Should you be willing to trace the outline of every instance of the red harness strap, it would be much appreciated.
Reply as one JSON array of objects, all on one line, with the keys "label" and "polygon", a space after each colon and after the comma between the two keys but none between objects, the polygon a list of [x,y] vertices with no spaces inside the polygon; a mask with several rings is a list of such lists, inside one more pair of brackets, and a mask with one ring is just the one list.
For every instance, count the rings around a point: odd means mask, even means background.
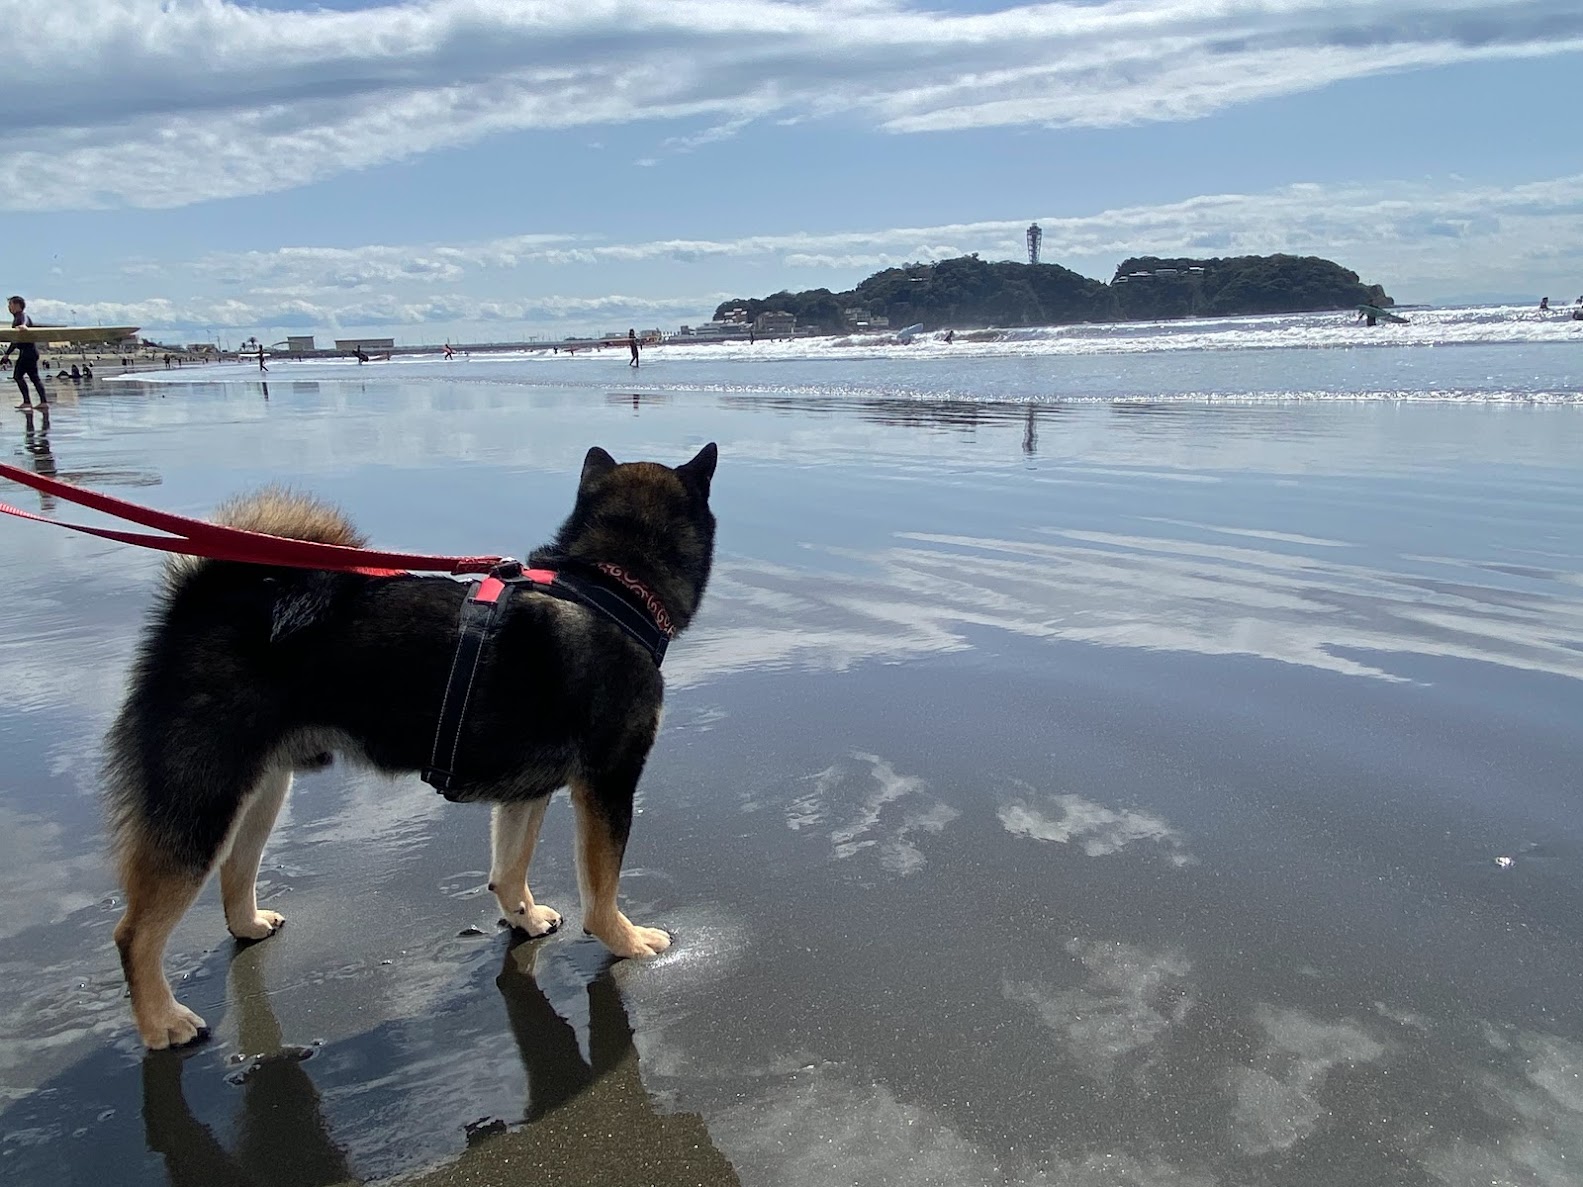
[{"label": "red harness strap", "polygon": [[289,567],[361,573],[380,577],[410,571],[445,572],[456,574],[488,572],[505,558],[497,556],[451,556],[380,551],[292,539],[162,512],[0,462],[0,477],[139,525],[172,534],[163,536],[90,526],[51,519],[0,502],[0,513],[38,522],[50,523],[97,537],[154,549],[219,560]]}]

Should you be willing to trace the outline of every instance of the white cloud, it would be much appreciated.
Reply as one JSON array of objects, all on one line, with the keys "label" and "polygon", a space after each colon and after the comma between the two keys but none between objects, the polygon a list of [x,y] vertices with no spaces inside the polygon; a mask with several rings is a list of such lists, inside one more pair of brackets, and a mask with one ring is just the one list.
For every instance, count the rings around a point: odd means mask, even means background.
[{"label": "white cloud", "polygon": [[1257,1017],[1265,1033],[1265,1042],[1255,1057],[1254,1066],[1234,1069],[1229,1082],[1235,1097],[1231,1122],[1232,1137],[1246,1154],[1261,1155],[1287,1149],[1322,1126],[1330,1112],[1319,1098],[1330,1069],[1377,1060],[1387,1049],[1351,1021],[1328,1023],[1296,1009],[1262,1006]]},{"label": "white cloud", "polygon": [[1136,1053],[1149,1050],[1185,1019],[1195,1004],[1186,984],[1192,965],[1179,951],[1152,952],[1120,941],[1087,941],[1072,939],[1064,949],[1081,962],[1088,974],[1083,988],[1058,989],[1036,982],[1004,980],[1003,991],[1008,1000],[1028,1005],[1073,1060],[1108,1091],[1113,1086],[1118,1065],[1129,1061],[1138,1080],[1149,1070],[1150,1057],[1137,1058]]},{"label": "white cloud", "polygon": [[[437,322],[454,335],[499,339],[605,318],[666,326],[703,319],[723,300],[784,287],[846,287],[874,268],[977,251],[987,258],[1020,258],[1026,218],[937,225],[771,234],[725,239],[670,238],[627,242],[547,231],[470,242],[303,247],[205,254],[193,260],[157,264],[136,256],[112,265],[121,291],[164,290],[122,300],[79,300],[70,292],[30,292],[30,309],[43,319],[76,318],[101,324],[137,324],[152,332],[299,327],[309,329],[396,327],[432,335]],[[1473,277],[1483,292],[1572,292],[1577,288],[1573,261],[1583,253],[1583,174],[1505,186],[1477,185],[1453,179],[1367,184],[1297,184],[1266,192],[1205,195],[1179,202],[1037,218],[1044,232],[1044,257],[1107,279],[1119,260],[1130,254],[1316,254],[1336,259],[1405,300],[1456,299]],[[634,281],[633,266],[645,266],[649,291],[611,292]]]},{"label": "white cloud", "polygon": [[856,770],[851,763],[839,762],[813,776],[814,788],[788,805],[787,825],[794,830],[826,826],[833,816],[839,820],[829,834],[833,856],[841,860],[872,849],[883,869],[906,876],[923,867],[926,858],[915,842],[920,835],[939,833],[961,813],[927,792],[923,779],[899,774],[889,762],[875,755],[858,753],[851,756],[866,769]]},{"label": "white cloud", "polygon": [[1450,1135],[1441,1148],[1429,1151],[1423,1163],[1435,1181],[1449,1187],[1467,1187],[1495,1183],[1523,1183],[1543,1187],[1569,1187],[1577,1182],[1577,1172],[1583,1153],[1583,1045],[1561,1037],[1537,1032],[1515,1032],[1514,1041],[1490,1024],[1488,1037],[1495,1051],[1476,1080],[1484,1090],[1481,1101],[1500,1136]]},{"label": "white cloud", "polygon": [[833,1064],[821,1064],[792,1075],[759,1098],[746,1101],[709,1119],[710,1133],[746,1182],[784,1187],[818,1184],[830,1187],[962,1187],[967,1184],[1030,1187],[1215,1187],[1217,1179],[1167,1161],[1153,1151],[1138,1155],[1127,1149],[1098,1150],[1068,1160],[1047,1149],[1033,1166],[1022,1152],[982,1146],[960,1133],[947,1116],[898,1097],[886,1084],[847,1080]]},{"label": "white cloud", "polygon": [[[1242,655],[1353,677],[1400,682],[1412,656],[1446,657],[1583,680],[1583,663],[1574,642],[1583,630],[1583,601],[1570,597],[1565,575],[1541,594],[1509,590],[1468,575],[1465,562],[1419,557],[1373,567],[1326,542],[1319,548],[1285,545],[1260,548],[1157,536],[1063,531],[1046,533],[1049,542],[905,533],[902,544],[863,553],[864,574],[837,567],[793,573],[768,564],[716,563],[707,620],[699,622],[667,680],[674,688],[709,682],[725,672],[785,668],[824,671],[970,649],[973,629],[986,628],[1028,638],[1215,656]],[[1165,846],[1172,860],[1187,856],[1173,830],[1158,817],[1058,797],[1009,806],[1001,818],[1009,829],[1067,836],[1100,849],[1147,836]],[[1306,460],[1273,454],[1265,437],[1215,443],[1213,457],[1196,452],[1190,464],[1211,470],[1249,465],[1302,475]],[[775,455],[815,466],[833,455],[827,432],[811,436],[805,450]],[[1427,588],[1418,566],[1447,566],[1445,588]],[[1159,454],[1157,440],[1147,441],[1149,466],[1188,462]],[[1117,452],[1115,474],[1143,461]]]},{"label": "white cloud", "polygon": [[1065,794],[1049,796],[1025,796],[1002,804],[996,813],[1002,824],[1012,834],[1060,844],[1077,844],[1088,857],[1113,855],[1136,842],[1156,843],[1169,854],[1169,862],[1179,867],[1197,863],[1187,850],[1182,835],[1162,818],[1152,814],[1129,809],[1112,809],[1075,795]]},{"label": "white cloud", "polygon": [[[733,135],[754,120],[840,120],[899,133],[1012,125],[1102,126],[1199,117],[1235,104],[1322,87],[1337,80],[1471,61],[1549,55],[1583,49],[1583,12],[1539,0],[1403,0],[1386,10],[1315,0],[1259,0],[1211,5],[1192,0],[1129,0],[1036,4],[983,13],[946,13],[892,0],[862,3],[735,0],[710,6],[705,28],[694,9],[659,0],[618,0],[525,4],[510,0],[432,0],[347,11],[257,9],[221,0],[63,0],[23,7],[8,17],[8,151],[0,166],[0,209],[54,209],[123,205],[158,207],[279,190],[511,131],[693,119],[706,130],[673,136],[667,151],[683,151]],[[62,46],[70,46],[71,69],[61,67]]]}]

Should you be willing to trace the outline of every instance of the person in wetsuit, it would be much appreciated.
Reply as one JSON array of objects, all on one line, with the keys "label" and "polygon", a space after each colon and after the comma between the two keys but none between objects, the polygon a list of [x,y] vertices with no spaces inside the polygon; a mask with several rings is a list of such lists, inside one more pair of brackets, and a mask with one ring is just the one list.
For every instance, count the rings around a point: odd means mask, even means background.
[{"label": "person in wetsuit", "polygon": [[[42,385],[39,370],[39,355],[37,345],[31,342],[8,344],[0,359],[2,365],[9,358],[13,349],[17,351],[18,358],[13,371],[13,378],[21,391],[22,401],[16,408],[29,409],[33,407],[26,381],[30,376],[38,398],[37,407],[48,408],[48,400]],[[31,326],[31,320],[25,313],[25,300],[20,296],[11,296],[8,302],[12,328],[21,328]]]},{"label": "person in wetsuit", "polygon": [[638,340],[634,329],[629,328],[628,343],[631,354],[629,366],[635,368],[640,365],[639,356],[640,349]]}]

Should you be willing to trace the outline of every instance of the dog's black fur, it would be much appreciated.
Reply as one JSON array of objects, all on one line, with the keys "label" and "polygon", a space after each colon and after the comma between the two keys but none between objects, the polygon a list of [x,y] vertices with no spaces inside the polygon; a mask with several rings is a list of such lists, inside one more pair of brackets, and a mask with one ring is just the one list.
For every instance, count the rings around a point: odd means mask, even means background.
[{"label": "dog's black fur", "polygon": [[[128,909],[116,932],[140,1030],[151,1048],[200,1037],[203,1023],[174,1002],[159,966],[165,940],[211,870],[220,866],[228,924],[239,937],[260,938],[279,926],[279,916],[258,910],[253,890],[259,855],[293,770],[322,765],[331,750],[365,760],[386,773],[406,773],[429,765],[439,708],[453,664],[464,584],[442,577],[378,576],[183,560],[171,564],[166,594],[144,637],[124,707],[108,738],[106,796]],[[634,792],[659,722],[664,683],[650,653],[620,628],[581,605],[518,590],[484,655],[471,693],[457,766],[462,785],[449,796],[497,804],[492,884],[509,921],[534,935],[555,929],[559,915],[534,905],[524,877],[544,803],[557,788],[570,784],[577,809],[584,925],[620,955],[650,955],[670,942],[661,931],[633,927],[615,907],[615,884],[631,823]],[[530,566],[579,571],[601,562],[618,565],[658,596],[679,631],[692,621],[713,563],[714,519],[707,502],[718,452],[712,443],[680,468],[647,463],[619,464],[597,447],[586,458],[573,511],[552,542],[529,556]],[[254,530],[354,546],[363,542],[337,512],[310,499],[273,491],[228,505],[218,519]]]}]

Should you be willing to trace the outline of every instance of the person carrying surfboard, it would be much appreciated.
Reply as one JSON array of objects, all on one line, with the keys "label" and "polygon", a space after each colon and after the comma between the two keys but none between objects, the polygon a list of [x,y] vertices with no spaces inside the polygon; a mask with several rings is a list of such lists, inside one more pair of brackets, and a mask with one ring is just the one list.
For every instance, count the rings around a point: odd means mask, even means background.
[{"label": "person carrying surfboard", "polygon": [[[21,391],[22,402],[15,407],[19,409],[30,409],[34,406],[30,398],[26,380],[30,377],[38,396],[37,407],[48,408],[48,401],[40,379],[38,347],[35,343],[25,341],[8,345],[0,358],[1,365],[9,358],[12,350],[16,348],[18,356],[13,372],[13,378]],[[21,296],[13,295],[8,301],[12,328],[23,328],[32,326],[31,320],[25,313],[26,302]]]}]

